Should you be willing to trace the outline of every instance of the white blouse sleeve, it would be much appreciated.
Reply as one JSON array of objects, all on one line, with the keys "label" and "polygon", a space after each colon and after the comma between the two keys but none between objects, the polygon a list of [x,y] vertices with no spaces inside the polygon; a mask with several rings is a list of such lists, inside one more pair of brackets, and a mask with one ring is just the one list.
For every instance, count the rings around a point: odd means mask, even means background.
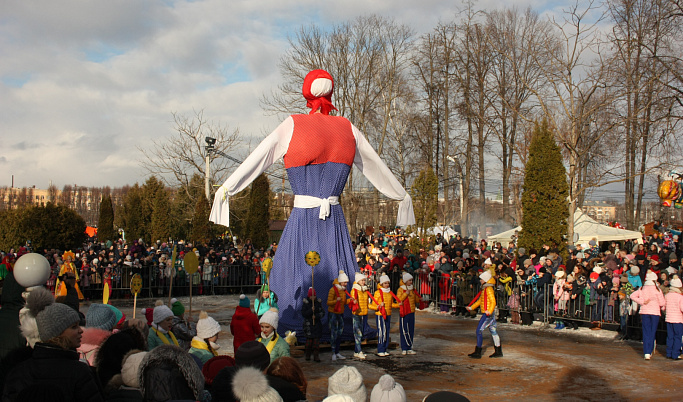
[{"label": "white blouse sleeve", "polygon": [[292,116],[290,116],[279,125],[272,133],[268,135],[224,183],[216,192],[209,220],[217,224],[229,226],[229,208],[228,197],[234,195],[243,190],[276,161],[285,155],[292,137],[294,124]]},{"label": "white blouse sleeve", "polygon": [[392,199],[400,201],[397,219],[397,225],[403,227],[415,224],[415,220],[412,202],[412,199],[369,143],[362,133],[352,123],[352,129],[356,142],[356,152],[354,160],[354,165],[360,169],[364,176],[384,195]]}]

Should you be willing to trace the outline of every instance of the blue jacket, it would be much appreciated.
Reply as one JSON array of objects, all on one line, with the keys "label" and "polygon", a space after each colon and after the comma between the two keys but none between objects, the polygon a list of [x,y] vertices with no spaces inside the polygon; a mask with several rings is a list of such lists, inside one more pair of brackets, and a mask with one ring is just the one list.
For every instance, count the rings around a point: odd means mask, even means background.
[{"label": "blue jacket", "polygon": [[636,289],[643,287],[641,277],[638,275],[632,275],[629,269],[628,273],[628,277],[629,283],[634,287],[632,288]]}]

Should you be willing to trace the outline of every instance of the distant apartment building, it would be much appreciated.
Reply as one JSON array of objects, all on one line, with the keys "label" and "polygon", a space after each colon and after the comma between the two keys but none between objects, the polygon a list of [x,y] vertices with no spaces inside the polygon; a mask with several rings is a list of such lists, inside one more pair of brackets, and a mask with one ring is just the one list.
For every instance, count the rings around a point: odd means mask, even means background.
[{"label": "distant apartment building", "polygon": [[[65,205],[77,212],[86,220],[86,224],[91,226],[96,225],[99,214],[99,208],[103,193],[103,188],[68,185],[62,191],[53,186],[52,189],[40,189],[33,186],[20,188],[16,187],[0,187],[0,210],[22,208],[31,205],[45,206],[48,202],[58,203]],[[113,191],[108,190],[111,194],[114,206],[122,204],[123,193],[117,189]]]},{"label": "distant apartment building", "polygon": [[582,207],[583,212],[590,217],[595,220],[601,223],[605,223],[616,220],[617,207],[606,201],[585,201]]}]

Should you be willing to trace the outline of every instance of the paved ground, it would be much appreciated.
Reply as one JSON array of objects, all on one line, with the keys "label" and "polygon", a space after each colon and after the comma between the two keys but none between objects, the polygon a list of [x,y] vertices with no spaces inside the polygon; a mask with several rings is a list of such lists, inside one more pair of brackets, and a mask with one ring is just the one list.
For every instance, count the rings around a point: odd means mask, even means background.
[{"label": "paved ground", "polygon": [[[474,350],[476,319],[438,315],[425,311],[417,314],[415,348],[419,354],[412,356],[401,356],[399,351],[392,350],[392,356],[381,358],[371,353],[375,351],[370,345],[364,349],[369,358],[362,362],[349,358],[342,362],[331,362],[329,350],[321,354],[322,363],[308,362],[301,357],[300,362],[308,378],[308,401],[319,401],[327,395],[327,378],[344,364],[355,366],[363,374],[368,394],[381,375],[389,373],[405,388],[409,401],[419,401],[432,392],[440,390],[456,391],[475,401],[498,400],[509,398],[531,400],[680,400],[683,371],[683,361],[676,362],[663,358],[664,346],[660,346],[650,362],[642,359],[642,343],[614,341],[614,331],[591,331],[587,329],[554,331],[537,327],[522,327],[510,324],[498,324],[505,357],[497,359],[487,358],[493,351],[490,335],[485,333],[485,357],[476,361],[466,356]],[[207,296],[192,299],[195,319],[200,309],[206,310],[225,327],[218,341],[222,346],[221,353],[233,354],[232,341],[227,327],[238,301],[236,296]],[[115,301],[111,303],[122,309],[128,316],[132,316],[132,301]],[[152,300],[140,300],[137,309],[154,304]],[[352,349],[341,350],[348,358],[353,354]],[[392,340],[398,340],[395,325],[392,329]],[[179,298],[188,307],[188,298]]]}]

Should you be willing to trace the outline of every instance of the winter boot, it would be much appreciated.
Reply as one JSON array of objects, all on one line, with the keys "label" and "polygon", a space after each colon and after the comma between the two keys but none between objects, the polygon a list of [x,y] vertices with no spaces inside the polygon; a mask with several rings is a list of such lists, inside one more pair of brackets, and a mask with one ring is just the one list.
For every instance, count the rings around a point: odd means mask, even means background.
[{"label": "winter boot", "polygon": [[503,357],[502,348],[502,346],[494,346],[495,350],[495,352],[491,355],[488,357],[492,358]]},{"label": "winter boot", "polygon": [[312,339],[308,339],[306,340],[305,351],[305,359],[306,361],[310,361],[311,356],[313,347],[313,341]]},{"label": "winter boot", "polygon": [[474,352],[470,354],[467,355],[472,358],[481,359],[482,355],[482,348],[480,347],[476,347]]},{"label": "winter boot", "polygon": [[321,361],[319,355],[319,339],[314,339],[313,342],[313,359],[315,362],[319,362]]}]

